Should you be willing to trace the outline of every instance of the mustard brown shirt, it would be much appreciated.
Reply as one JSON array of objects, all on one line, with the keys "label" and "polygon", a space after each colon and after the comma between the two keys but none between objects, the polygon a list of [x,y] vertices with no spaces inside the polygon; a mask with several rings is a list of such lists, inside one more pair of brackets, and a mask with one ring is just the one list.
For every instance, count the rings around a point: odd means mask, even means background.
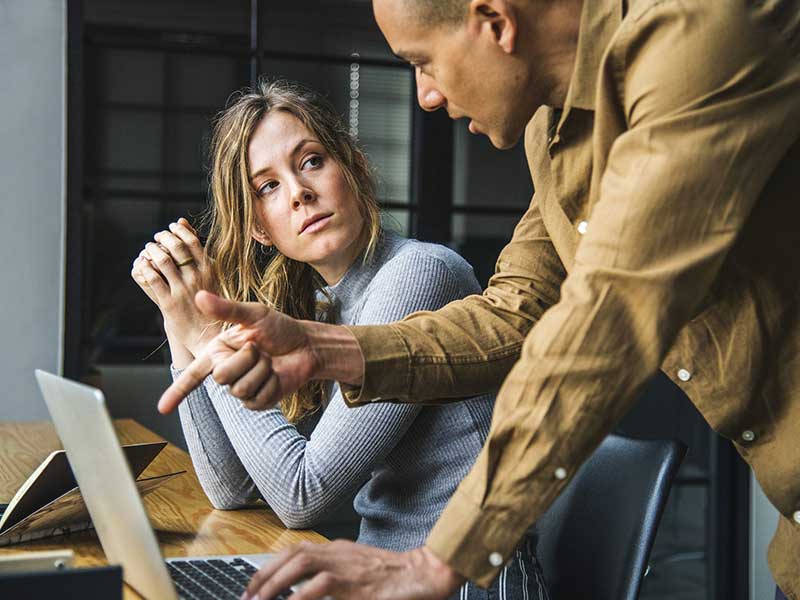
[{"label": "mustard brown shirt", "polygon": [[683,389],[714,429],[733,442],[782,516],[768,556],[775,579],[789,598],[800,600],[800,237],[800,7],[797,0],[594,0],[584,0],[575,68],[563,110],[540,107],[525,130],[525,146],[536,193],[499,260],[486,292],[452,303],[438,311],[417,313],[394,325],[352,328],[367,361],[363,386],[345,390],[350,405],[390,398],[416,402],[490,392],[500,386],[489,437],[471,472],[463,481],[427,540],[429,547],[457,571],[484,586],[490,583],[530,526],[545,511],[583,461],[626,412],[648,379],[660,368]]}]

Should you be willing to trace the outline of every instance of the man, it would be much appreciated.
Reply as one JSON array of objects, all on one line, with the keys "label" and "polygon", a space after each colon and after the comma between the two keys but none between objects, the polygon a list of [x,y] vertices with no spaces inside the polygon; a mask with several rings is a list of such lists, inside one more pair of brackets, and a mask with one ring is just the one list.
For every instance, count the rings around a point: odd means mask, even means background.
[{"label": "man", "polygon": [[467,579],[486,586],[496,575],[530,525],[542,514],[659,368],[676,380],[715,430],[733,441],[782,517],[770,551],[770,568],[787,598],[800,599],[800,263],[798,253],[800,126],[800,11],[793,0],[431,0],[373,0],[376,19],[393,50],[416,67],[419,104],[426,110],[446,109],[452,118],[470,118],[470,131],[487,135],[498,149],[512,146],[523,133],[536,194],[497,263],[497,272],[484,294],[456,302],[435,313],[418,313],[397,324],[349,329],[294,320],[254,304],[235,304],[201,292],[196,301],[207,314],[241,324],[217,338],[161,399],[160,410],[169,411],[210,372],[252,408],[268,407],[310,378],[338,379],[353,406],[384,398],[418,402],[434,397],[458,397],[500,388],[491,433],[478,460],[451,500],[423,548],[400,555],[343,542],[292,548],[254,577],[247,594],[266,599],[304,576],[311,579],[296,598],[444,598]]}]

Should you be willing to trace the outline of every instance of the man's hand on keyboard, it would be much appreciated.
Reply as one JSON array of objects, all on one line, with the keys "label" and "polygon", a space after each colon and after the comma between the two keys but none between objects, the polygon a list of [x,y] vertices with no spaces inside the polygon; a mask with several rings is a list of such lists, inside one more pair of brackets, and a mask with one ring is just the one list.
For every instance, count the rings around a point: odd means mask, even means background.
[{"label": "man's hand on keyboard", "polygon": [[285,550],[264,566],[253,577],[242,598],[265,600],[273,599],[282,591],[302,580],[307,580],[289,600],[321,600],[325,598],[356,600],[440,600],[447,597],[464,583],[464,579],[425,547],[402,553],[392,552],[343,540],[339,540],[326,544],[302,543]]}]

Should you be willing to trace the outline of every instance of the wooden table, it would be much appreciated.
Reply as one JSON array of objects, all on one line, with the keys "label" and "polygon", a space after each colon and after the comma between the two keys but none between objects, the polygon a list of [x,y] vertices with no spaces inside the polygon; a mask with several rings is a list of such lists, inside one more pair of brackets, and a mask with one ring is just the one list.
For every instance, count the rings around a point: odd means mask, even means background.
[{"label": "wooden table", "polygon": [[[272,511],[263,505],[235,511],[214,510],[202,490],[188,454],[170,443],[141,476],[155,476],[182,470],[187,471],[143,499],[164,557],[222,554],[248,554],[277,551],[289,545],[302,541],[325,542],[325,537],[311,531],[287,530]],[[0,503],[8,503],[18,488],[49,453],[62,447],[51,423],[34,422],[30,423],[0,423]],[[105,565],[107,562],[94,530],[0,548],[0,553],[10,553],[28,550],[49,550],[69,548],[75,552],[75,564],[79,566]],[[132,420],[114,421],[121,444],[157,441],[163,439]],[[141,597],[126,585],[123,597],[127,600]]]}]

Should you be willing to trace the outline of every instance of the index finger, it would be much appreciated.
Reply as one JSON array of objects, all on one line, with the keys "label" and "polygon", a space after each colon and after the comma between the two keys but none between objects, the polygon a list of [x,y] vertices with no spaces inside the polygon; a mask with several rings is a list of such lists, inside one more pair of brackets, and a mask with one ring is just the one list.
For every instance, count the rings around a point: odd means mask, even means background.
[{"label": "index finger", "polygon": [[181,219],[176,223],[170,224],[169,228],[170,232],[181,240],[188,249],[191,256],[198,265],[202,264],[204,257],[204,250],[197,234],[191,227],[185,219]]},{"label": "index finger", "polygon": [[158,411],[163,414],[168,414],[175,410],[182,401],[196,388],[201,385],[204,380],[213,370],[213,365],[210,353],[205,351],[196,358],[167,389],[160,398],[158,404]]},{"label": "index finger", "polygon": [[192,234],[199,237],[198,231],[190,223],[186,218],[182,217],[181,216],[178,220],[178,224],[182,225],[189,229]]},{"label": "index finger", "polygon": [[255,598],[262,600],[269,598],[281,593],[308,576],[315,574],[317,570],[312,553],[321,545],[308,542],[302,542],[282,552],[271,561],[265,564],[252,578],[247,587],[244,597]]}]

